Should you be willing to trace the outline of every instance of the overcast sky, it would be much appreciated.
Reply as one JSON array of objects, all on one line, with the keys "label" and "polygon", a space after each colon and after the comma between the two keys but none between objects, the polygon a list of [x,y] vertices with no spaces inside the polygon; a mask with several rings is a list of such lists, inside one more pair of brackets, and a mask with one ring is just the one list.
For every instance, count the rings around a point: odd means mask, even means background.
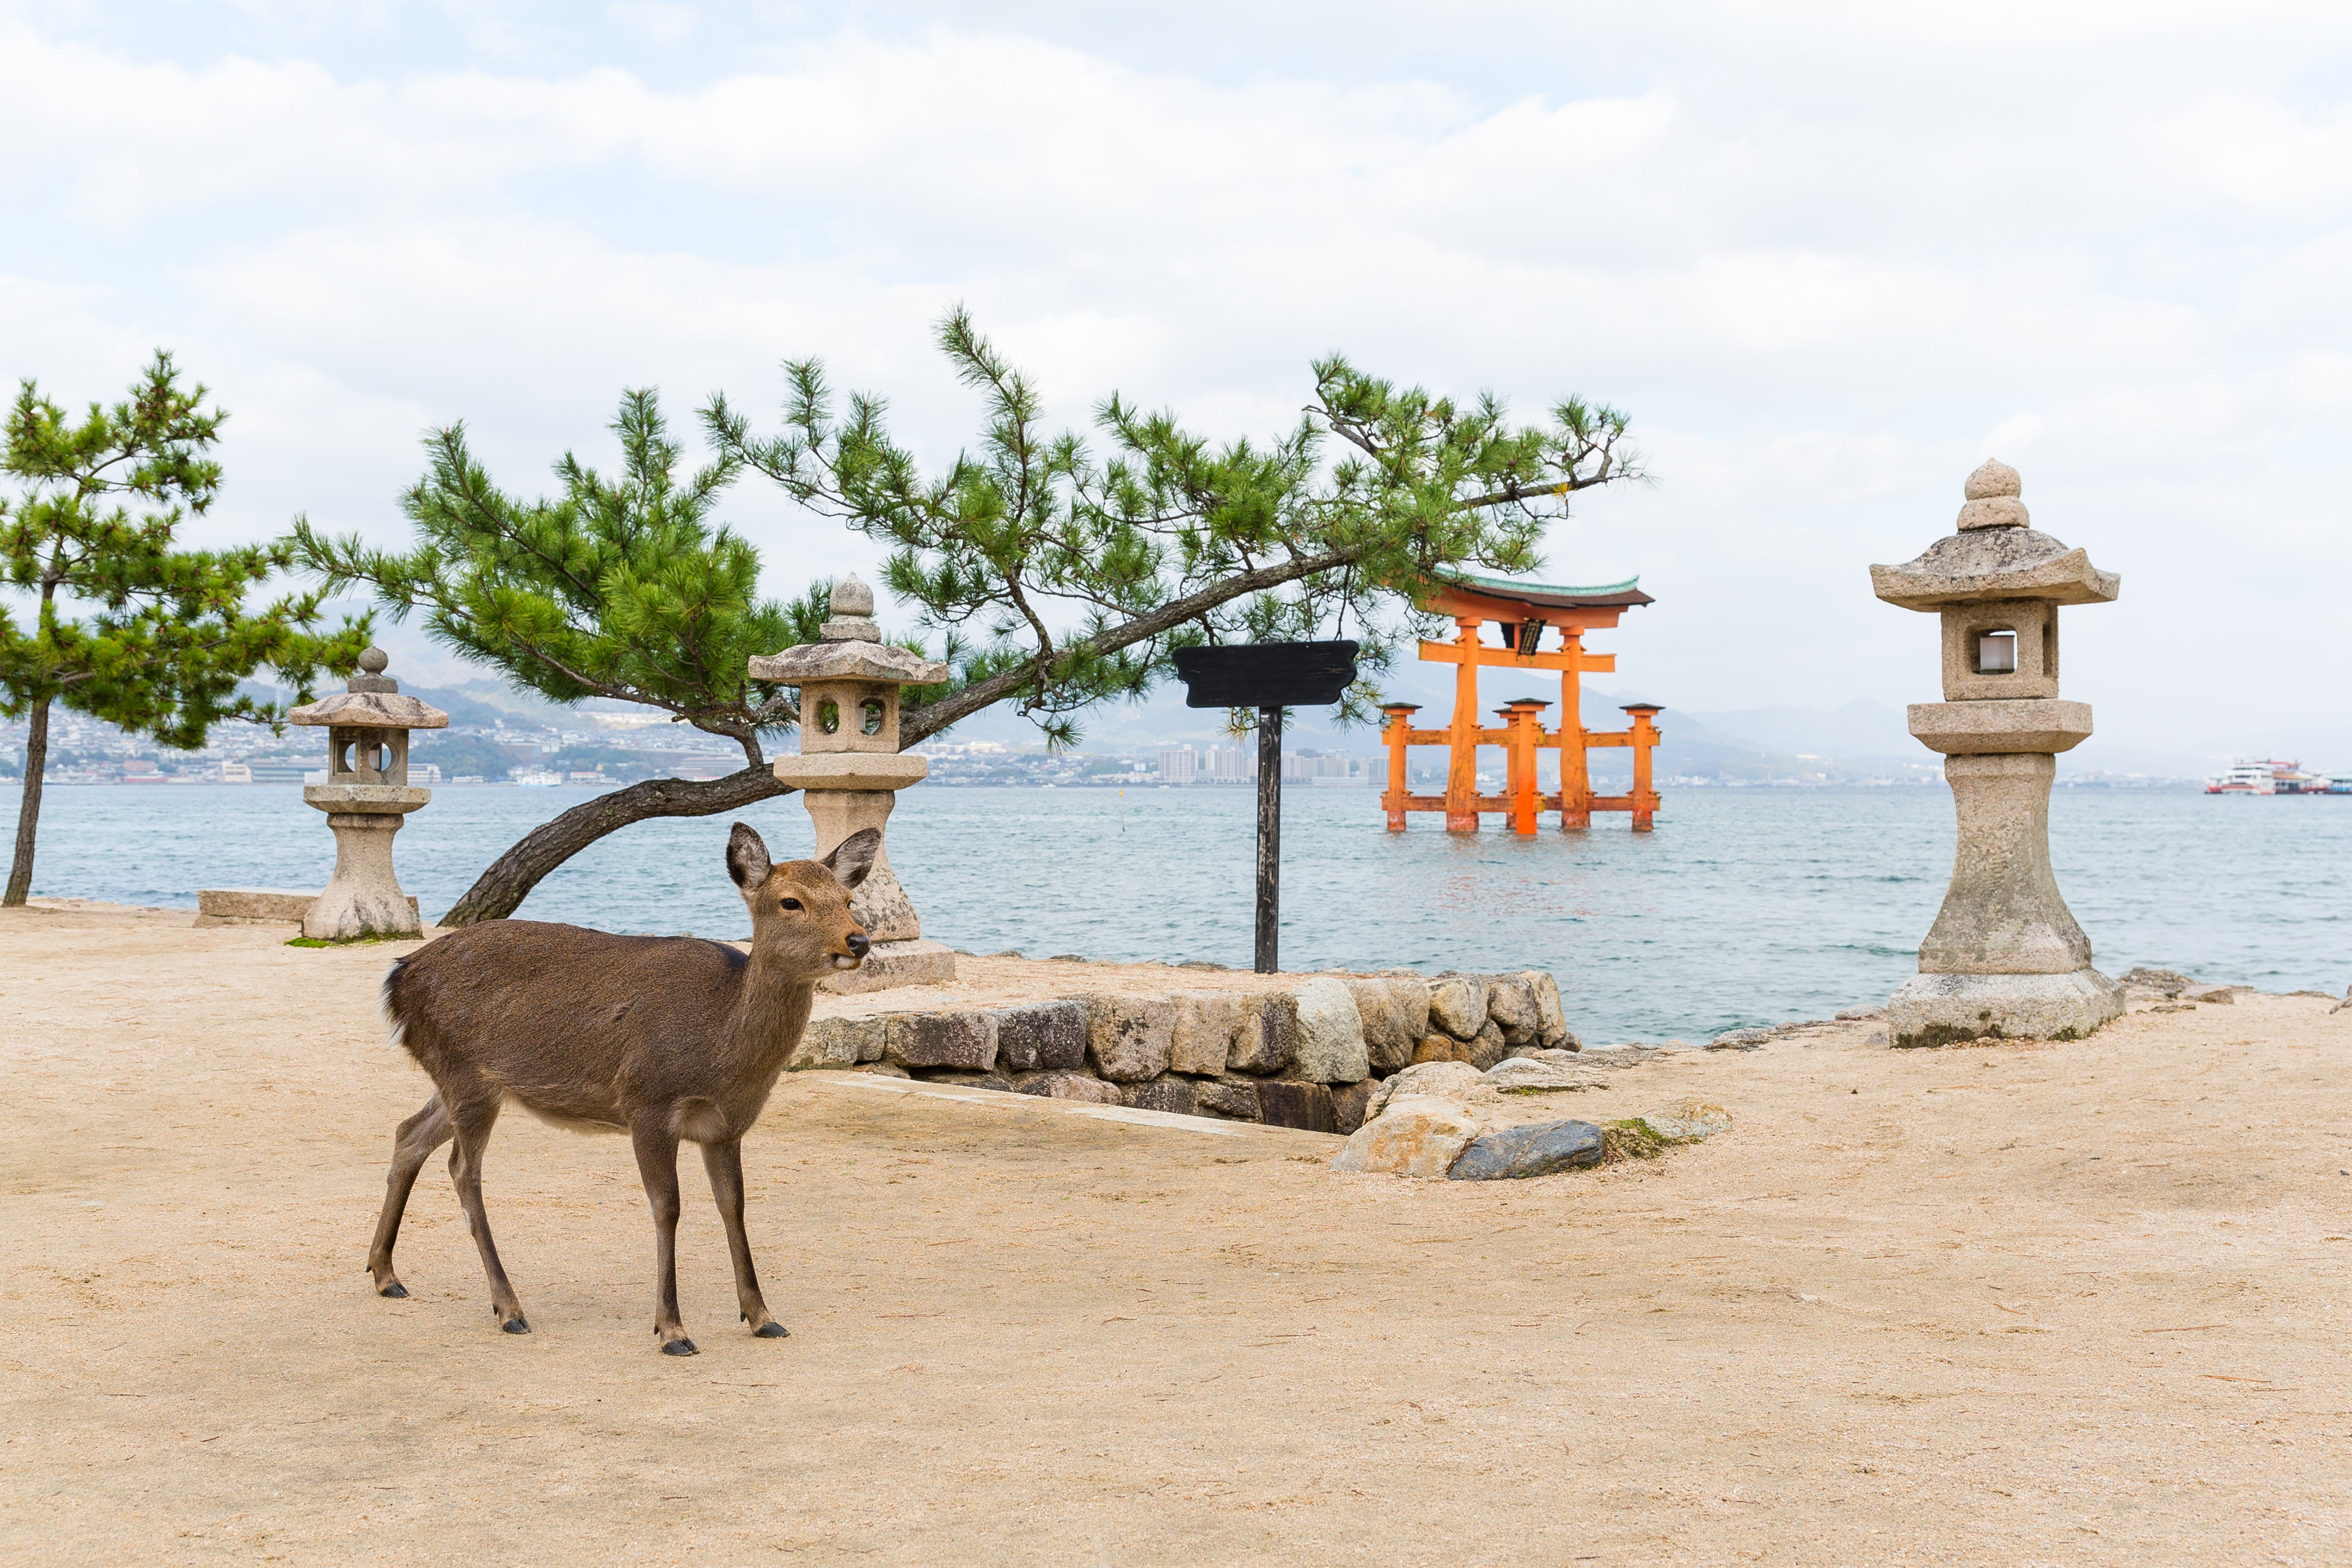
[{"label": "overcast sky", "polygon": [[[712,388],[768,410],[783,355],[821,354],[842,384],[882,391],[928,458],[951,456],[976,416],[929,344],[939,313],[960,300],[1074,424],[1113,388],[1218,436],[1273,433],[1295,421],[1319,353],[1463,395],[1493,387],[1530,415],[1571,391],[1626,407],[1659,482],[1589,500],[1549,540],[1547,579],[1594,583],[1637,574],[1659,603],[1594,642],[1622,654],[1616,684],[1691,710],[1937,698],[1935,619],[1875,603],[1865,573],[1949,531],[1968,469],[1995,455],[2021,468],[2034,522],[2125,577],[2119,604],[2064,611],[2067,694],[2094,703],[2101,733],[2077,759],[2275,753],[2352,770],[2346,601],[2352,395],[2352,8],[2339,4],[1612,5],[800,5],[0,4],[0,370],[72,402],[116,395],[153,346],[169,344],[229,410],[226,497],[199,534],[223,540],[278,532],[295,513],[393,542],[426,427],[463,417],[503,484],[537,491],[564,447],[601,458],[618,390],[656,384],[682,422]],[[747,484],[726,510],[761,547],[773,589],[875,562],[874,547]]]}]

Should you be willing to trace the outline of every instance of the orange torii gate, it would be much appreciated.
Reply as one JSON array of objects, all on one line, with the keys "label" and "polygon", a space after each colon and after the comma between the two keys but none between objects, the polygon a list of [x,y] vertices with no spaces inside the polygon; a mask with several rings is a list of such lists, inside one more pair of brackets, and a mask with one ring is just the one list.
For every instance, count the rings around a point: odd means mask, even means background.
[{"label": "orange torii gate", "polygon": [[[1384,704],[1383,736],[1389,750],[1389,785],[1382,798],[1390,831],[1403,831],[1409,811],[1444,812],[1448,831],[1477,832],[1481,812],[1505,813],[1517,834],[1534,835],[1539,811],[1559,811],[1562,829],[1589,828],[1591,811],[1627,811],[1634,831],[1649,832],[1660,800],[1652,788],[1651,751],[1662,736],[1654,724],[1658,704],[1625,704],[1633,724],[1626,731],[1587,731],[1580,721],[1580,677],[1583,672],[1614,673],[1614,654],[1587,654],[1581,642],[1586,630],[1615,627],[1624,608],[1654,602],[1637,588],[1638,578],[1595,587],[1555,586],[1451,573],[1437,582],[1425,607],[1454,618],[1458,635],[1452,643],[1423,641],[1419,658],[1457,666],[1455,703],[1447,729],[1412,729],[1413,704]],[[1559,671],[1562,711],[1557,731],[1545,731],[1539,718],[1549,701],[1520,698],[1499,708],[1500,728],[1479,726],[1477,673],[1481,668]],[[1634,751],[1631,794],[1596,797],[1591,792],[1586,753],[1590,747],[1630,747]],[[1408,747],[1448,746],[1451,763],[1444,796],[1408,794]],[[1476,750],[1482,743],[1504,747],[1507,763],[1506,786],[1500,795],[1476,793]],[[1559,752],[1560,789],[1555,795],[1538,791],[1537,752],[1551,747]],[[1480,636],[1486,621],[1498,622],[1502,646],[1486,645]],[[1552,652],[1539,647],[1549,628],[1557,628],[1561,641]]]}]

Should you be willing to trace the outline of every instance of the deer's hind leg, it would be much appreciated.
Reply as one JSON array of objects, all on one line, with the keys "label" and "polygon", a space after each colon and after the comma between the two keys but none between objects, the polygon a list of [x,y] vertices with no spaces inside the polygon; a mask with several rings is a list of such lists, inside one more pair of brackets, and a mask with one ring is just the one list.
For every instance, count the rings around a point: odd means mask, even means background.
[{"label": "deer's hind leg", "polygon": [[[531,1331],[495,1247],[486,1214],[481,1182],[483,1154],[502,1104],[503,1093],[488,1083],[482,1083],[450,1105],[448,1113],[455,1129],[450,1163],[452,1178],[482,1261],[492,1296],[491,1309],[504,1331],[520,1335]],[[443,1084],[444,1102],[452,1101],[452,1085]]]},{"label": "deer's hind leg", "polygon": [[437,1092],[420,1110],[401,1123],[396,1132],[394,1152],[386,1180],[386,1195],[367,1261],[377,1294],[389,1298],[404,1298],[409,1295],[394,1270],[393,1257],[406,1204],[422,1166],[436,1149],[453,1135],[453,1125]]}]

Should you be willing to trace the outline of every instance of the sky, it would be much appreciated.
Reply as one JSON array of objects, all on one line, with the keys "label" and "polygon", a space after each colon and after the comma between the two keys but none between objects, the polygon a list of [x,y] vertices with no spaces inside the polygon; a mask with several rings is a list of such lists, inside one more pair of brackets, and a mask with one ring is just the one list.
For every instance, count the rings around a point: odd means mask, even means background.
[{"label": "sky", "polygon": [[[1571,392],[1624,407],[1655,482],[1586,496],[1547,541],[1546,581],[1640,580],[1659,601],[1591,644],[1620,654],[1614,686],[1693,710],[1937,700],[1937,621],[1874,600],[1866,566],[1908,559],[1951,529],[1965,474],[1990,456],[2019,468],[2034,523],[2124,578],[2119,603],[2063,611],[2065,694],[2094,705],[2099,732],[2071,763],[2190,772],[2246,752],[2352,770],[2345,630],[2352,442],[2352,7],[2315,4],[1641,5],[968,5],[407,4],[381,0],[111,5],[1,1],[0,369],[71,404],[118,394],[155,346],[168,345],[227,409],[225,499],[190,537],[217,542],[276,534],[296,515],[395,544],[425,430],[462,418],[500,483],[535,492],[566,447],[604,461],[620,389],[656,385],[682,426],[711,390],[769,414],[784,356],[821,355],[838,384],[887,395],[901,436],[935,463],[970,439],[980,412],[932,349],[933,324],[959,300],[1076,428],[1113,389],[1218,437],[1275,434],[1297,421],[1320,353],[1460,396],[1492,388],[1529,416]],[[761,480],[732,491],[722,514],[759,544],[772,590],[877,563],[872,543],[793,509]]]}]

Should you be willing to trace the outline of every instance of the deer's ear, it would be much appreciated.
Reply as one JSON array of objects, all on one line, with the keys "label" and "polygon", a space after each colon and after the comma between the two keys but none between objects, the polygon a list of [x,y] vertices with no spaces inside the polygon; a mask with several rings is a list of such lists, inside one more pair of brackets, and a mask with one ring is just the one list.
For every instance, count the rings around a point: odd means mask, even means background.
[{"label": "deer's ear", "polygon": [[733,825],[726,857],[729,874],[739,889],[748,893],[764,882],[772,868],[770,855],[761,837],[749,826],[740,822]]},{"label": "deer's ear", "polygon": [[855,889],[866,879],[878,856],[882,837],[878,829],[867,826],[847,837],[821,862],[848,889]]}]

